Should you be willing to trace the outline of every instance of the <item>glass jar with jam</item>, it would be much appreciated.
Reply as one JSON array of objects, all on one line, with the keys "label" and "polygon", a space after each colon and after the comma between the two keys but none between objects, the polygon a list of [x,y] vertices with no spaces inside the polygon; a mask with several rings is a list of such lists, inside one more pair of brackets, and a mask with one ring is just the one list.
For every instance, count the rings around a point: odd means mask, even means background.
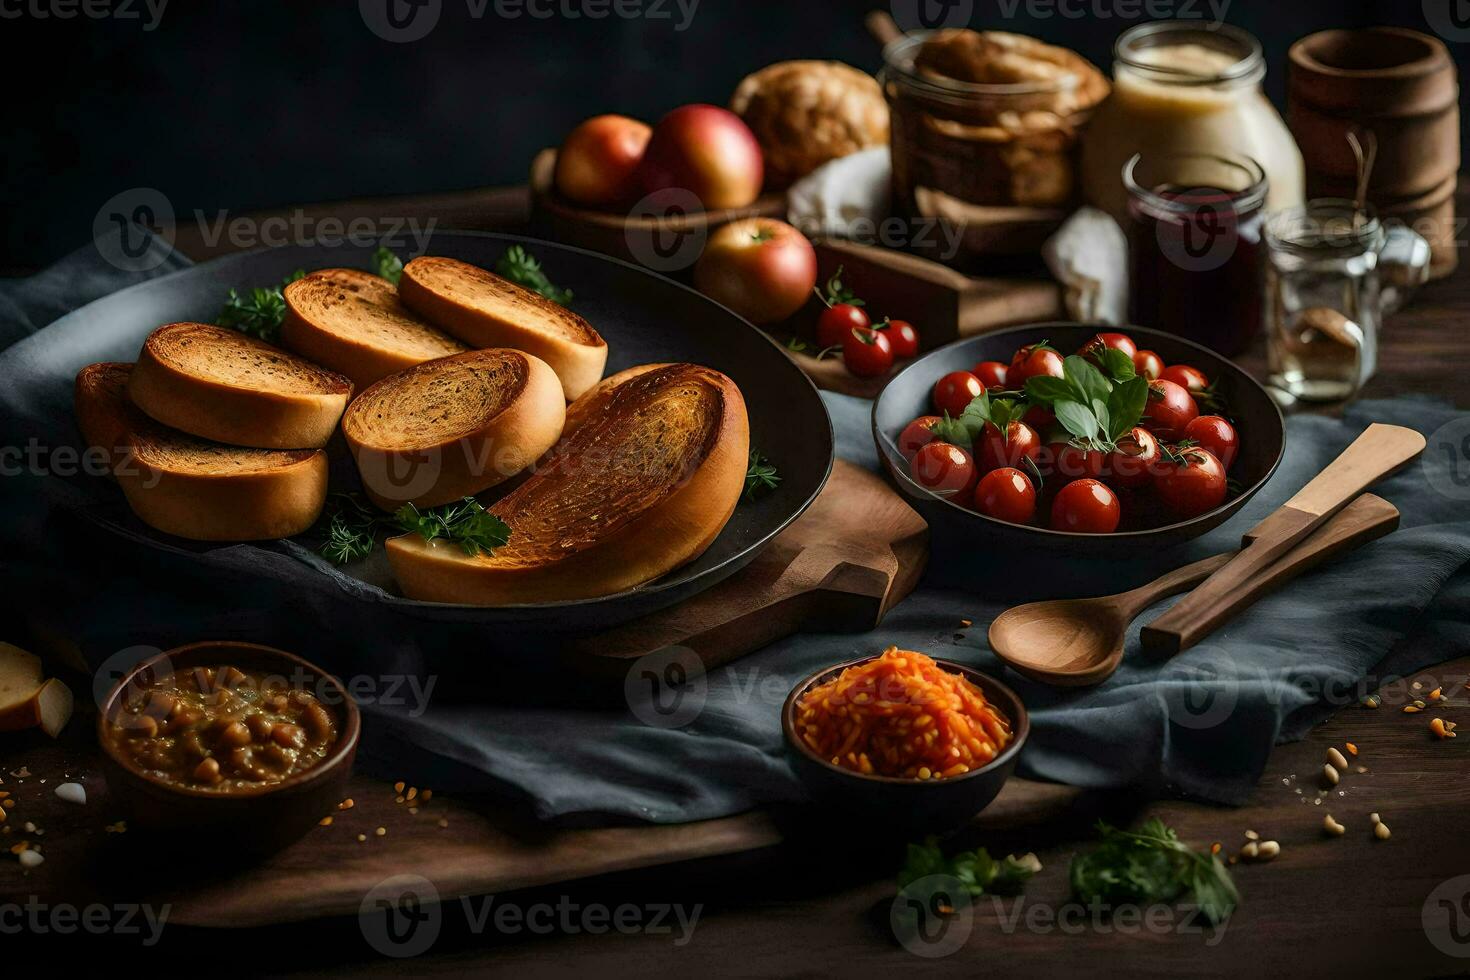
[{"label": "glass jar with jam", "polygon": [[1097,109],[1083,141],[1081,167],[1084,197],[1123,223],[1128,217],[1128,194],[1120,177],[1126,164],[1135,155],[1191,154],[1251,158],[1263,169],[1269,190],[1264,206],[1268,213],[1302,205],[1304,194],[1303,157],[1283,119],[1261,90],[1267,69],[1260,44],[1251,34],[1225,24],[1204,25],[1190,21],[1166,21],[1140,25],[1122,34],[1116,43],[1112,96]]},{"label": "glass jar with jam", "polygon": [[1174,333],[1231,357],[1244,351],[1260,330],[1264,300],[1263,209],[1269,194],[1269,182],[1262,166],[1247,157],[1152,153],[1136,155],[1125,167],[1121,179],[1128,195],[1126,229],[1129,246],[1131,323]]}]

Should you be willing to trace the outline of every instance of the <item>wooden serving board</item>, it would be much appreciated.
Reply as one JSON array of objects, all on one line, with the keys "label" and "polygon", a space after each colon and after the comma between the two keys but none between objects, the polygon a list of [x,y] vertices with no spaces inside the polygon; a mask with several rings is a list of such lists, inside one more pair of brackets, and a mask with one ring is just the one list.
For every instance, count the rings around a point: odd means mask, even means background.
[{"label": "wooden serving board", "polygon": [[563,650],[579,673],[597,673],[622,678],[630,661],[673,645],[693,651],[706,670],[717,667],[787,636],[804,631],[866,631],[877,626],[889,609],[914,589],[928,557],[928,525],[878,475],[838,459],[825,488],[806,513],[773,540],[751,564],[722,583],[678,605],[573,644]]}]

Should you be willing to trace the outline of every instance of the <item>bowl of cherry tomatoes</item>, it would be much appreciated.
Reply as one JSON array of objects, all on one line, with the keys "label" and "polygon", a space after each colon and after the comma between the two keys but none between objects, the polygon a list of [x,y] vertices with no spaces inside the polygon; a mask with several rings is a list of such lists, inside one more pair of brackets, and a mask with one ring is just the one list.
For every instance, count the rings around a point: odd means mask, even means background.
[{"label": "bowl of cherry tomatoes", "polygon": [[1083,557],[1126,557],[1178,545],[1208,532],[1235,514],[1273,475],[1284,454],[1285,425],[1277,405],[1256,381],[1228,360],[1193,342],[1154,330],[1058,323],[1011,328],[959,341],[920,357],[892,380],[876,400],[871,421],[878,453],[899,488],[928,520],[934,533],[959,543],[1038,549]]}]

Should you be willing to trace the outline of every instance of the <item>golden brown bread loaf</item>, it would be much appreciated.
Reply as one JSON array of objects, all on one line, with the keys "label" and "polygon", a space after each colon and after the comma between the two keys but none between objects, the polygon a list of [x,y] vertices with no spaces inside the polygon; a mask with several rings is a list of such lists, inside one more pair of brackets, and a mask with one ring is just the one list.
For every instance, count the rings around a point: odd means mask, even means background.
[{"label": "golden brown bread loaf", "polygon": [[409,502],[421,507],[439,506],[488,489],[529,467],[559,439],[567,409],[560,382],[545,361],[520,351],[491,347],[422,363],[371,385],[352,402],[342,420],[343,433],[357,463],[366,495],[378,506],[390,512]]},{"label": "golden brown bread loaf", "polygon": [[382,277],[355,269],[337,268],[320,270],[287,285],[283,293],[288,311],[281,330],[281,346],[307,359],[348,377],[359,391],[389,375],[426,361],[466,351],[468,347],[409,312],[401,303],[396,286]]},{"label": "golden brown bread loaf", "polygon": [[602,376],[608,354],[606,342],[586,320],[564,307],[484,269],[450,258],[426,256],[414,259],[405,266],[398,291],[406,307],[473,348],[505,347],[524,351],[548,363],[561,380],[566,401],[573,401],[596,383]]},{"label": "golden brown bread loaf", "polygon": [[408,535],[389,539],[386,547],[392,569],[405,595],[415,599],[484,605],[554,602],[610,595],[648,583],[700,555],[725,527],[743,491],[749,445],[748,422],[743,398],[734,382],[715,370],[688,364],[672,364],[641,372],[628,372],[625,381],[600,392],[600,410],[586,415],[535,474],[489,509],[510,527],[509,543],[490,554],[467,555],[459,547]]},{"label": "golden brown bread loaf", "polygon": [[354,389],[350,380],[267,343],[230,329],[202,323],[184,322],[161,326],[146,339],[129,383],[129,394],[134,403],[157,422],[204,439],[240,446],[276,449],[319,448],[327,444]]},{"label": "golden brown bread loaf", "polygon": [[133,364],[101,363],[82,368],[75,381],[74,408],[78,425],[88,445],[102,451],[131,508],[142,521],[159,530],[185,538],[207,541],[242,541],[289,537],[309,529],[320,514],[326,497],[328,465],[326,453],[318,449],[270,450],[237,447],[205,441],[158,424],[135,407],[127,395]]}]

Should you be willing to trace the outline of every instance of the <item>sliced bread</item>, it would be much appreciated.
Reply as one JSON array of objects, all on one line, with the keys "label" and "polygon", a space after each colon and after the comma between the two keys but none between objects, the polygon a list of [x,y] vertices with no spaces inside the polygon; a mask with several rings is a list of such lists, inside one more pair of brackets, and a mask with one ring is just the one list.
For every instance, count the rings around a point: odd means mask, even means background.
[{"label": "sliced bread", "polygon": [[138,410],[128,398],[133,364],[103,363],[84,367],[77,375],[74,394],[75,418],[88,445],[103,452],[130,505],[139,518],[156,529],[185,538],[209,541],[242,541],[288,537],[308,530],[320,514],[327,491],[328,460],[323,450],[266,450],[240,447],[205,441],[159,424]]},{"label": "sliced bread", "polygon": [[129,384],[129,394],[134,403],[157,422],[201,438],[239,446],[274,449],[319,448],[327,444],[353,391],[352,381],[286,351],[233,330],[202,323],[183,322],[165,325],[154,331],[145,342]]},{"label": "sliced bread", "polygon": [[639,373],[606,390],[599,411],[587,415],[537,472],[490,508],[510,529],[509,543],[491,554],[466,555],[460,547],[407,534],[387,541],[389,562],[405,595],[420,600],[486,605],[555,602],[610,595],[648,583],[703,553],[725,527],[743,491],[749,442],[747,413],[739,388],[722,373],[696,365],[674,364]]},{"label": "sliced bread", "polygon": [[428,360],[463,352],[469,348],[408,311],[400,301],[396,287],[384,278],[356,269],[338,268],[317,271],[284,287],[287,312],[281,331],[282,347],[348,377],[359,391],[388,376]]},{"label": "sliced bread", "polygon": [[586,320],[570,310],[484,269],[451,258],[424,256],[407,263],[399,284],[399,294],[407,307],[471,347],[508,347],[531,353],[549,364],[560,378],[567,402],[574,401],[601,379],[608,353],[606,342]]},{"label": "sliced bread", "polygon": [[381,508],[392,511],[409,502],[422,507],[447,503],[489,488],[526,469],[557,442],[567,413],[561,385],[552,369],[538,357],[516,350],[494,348],[471,351],[419,364],[370,386],[352,402],[342,420],[343,433],[358,465],[366,495]]}]

